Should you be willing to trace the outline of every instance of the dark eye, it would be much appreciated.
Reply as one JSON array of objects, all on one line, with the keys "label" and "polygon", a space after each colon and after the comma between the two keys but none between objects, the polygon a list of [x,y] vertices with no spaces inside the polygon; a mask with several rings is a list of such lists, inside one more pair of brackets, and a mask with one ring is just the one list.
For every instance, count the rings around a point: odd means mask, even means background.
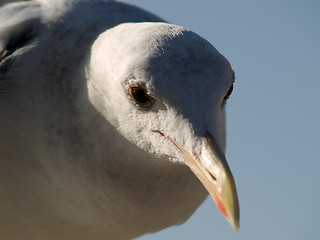
[{"label": "dark eye", "polygon": [[147,94],[145,88],[139,85],[133,85],[131,86],[130,87],[130,93],[131,97],[135,100],[135,102],[141,105],[147,105],[151,102],[153,98]]},{"label": "dark eye", "polygon": [[232,93],[233,89],[233,83],[225,96],[223,100],[223,104],[224,106]]}]

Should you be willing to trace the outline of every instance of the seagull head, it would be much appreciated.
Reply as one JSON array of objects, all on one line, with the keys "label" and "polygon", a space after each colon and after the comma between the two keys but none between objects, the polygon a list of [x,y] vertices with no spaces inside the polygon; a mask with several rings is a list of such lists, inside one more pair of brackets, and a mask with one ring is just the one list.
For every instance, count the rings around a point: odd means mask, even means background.
[{"label": "seagull head", "polygon": [[188,29],[170,24],[164,23],[125,23],[108,30],[101,34],[94,43],[91,51],[90,62],[86,69],[88,77],[88,92],[90,100],[98,111],[128,140],[145,151],[159,157],[149,161],[162,161],[166,158],[169,163],[183,164],[187,165],[207,190],[215,202],[220,211],[230,223],[237,232],[239,225],[239,209],[236,189],[233,177],[225,157],[226,136],[225,115],[225,104],[232,91],[235,78],[234,73],[228,61],[207,41]]}]

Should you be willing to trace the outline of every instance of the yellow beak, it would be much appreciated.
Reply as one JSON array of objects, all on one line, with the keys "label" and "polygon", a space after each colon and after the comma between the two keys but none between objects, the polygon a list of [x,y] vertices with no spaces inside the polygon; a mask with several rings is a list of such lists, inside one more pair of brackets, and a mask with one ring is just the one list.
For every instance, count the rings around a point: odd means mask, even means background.
[{"label": "yellow beak", "polygon": [[224,154],[218,146],[214,138],[208,133],[204,139],[202,151],[199,156],[191,153],[178,144],[178,146],[184,155],[186,163],[202,183],[213,199],[219,210],[225,217],[237,233],[239,226],[239,207],[237,193],[234,180]]}]

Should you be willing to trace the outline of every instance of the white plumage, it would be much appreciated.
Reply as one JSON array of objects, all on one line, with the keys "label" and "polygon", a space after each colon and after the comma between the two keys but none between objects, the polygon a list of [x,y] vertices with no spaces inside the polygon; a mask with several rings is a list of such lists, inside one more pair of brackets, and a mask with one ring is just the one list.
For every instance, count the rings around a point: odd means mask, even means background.
[{"label": "white plumage", "polygon": [[239,222],[238,200],[232,176],[224,157],[225,141],[225,122],[224,105],[234,81],[234,74],[227,60],[208,42],[191,31],[184,28],[163,22],[160,18],[133,6],[114,1],[86,0],[41,0],[6,4],[0,11],[0,207],[0,239],[12,240],[45,239],[130,239],[145,233],[157,231],[166,227],[186,221],[208,195],[192,172],[197,176],[212,196],[220,210],[237,231]]}]

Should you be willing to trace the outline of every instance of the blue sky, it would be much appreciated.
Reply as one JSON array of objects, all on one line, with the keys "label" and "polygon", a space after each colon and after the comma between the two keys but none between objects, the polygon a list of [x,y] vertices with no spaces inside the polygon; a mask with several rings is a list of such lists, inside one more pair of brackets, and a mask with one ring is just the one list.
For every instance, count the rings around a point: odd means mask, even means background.
[{"label": "blue sky", "polygon": [[316,240],[320,239],[320,205],[320,93],[320,80],[319,76],[320,66],[320,1],[314,0],[297,1],[273,0],[265,1],[241,0],[206,0],[200,1],[164,0],[159,1],[143,0],[129,0],[127,1],[152,12],[172,23],[189,28],[208,40],[231,62],[237,76],[234,93],[228,103],[228,137],[227,158],[236,180],[240,202],[241,220],[239,233],[235,234],[224,218],[219,214],[212,200],[208,198],[192,217],[182,226],[170,228],[154,234],[138,238],[138,240],[215,239],[262,240],[279,239],[302,240],[300,239]]}]

